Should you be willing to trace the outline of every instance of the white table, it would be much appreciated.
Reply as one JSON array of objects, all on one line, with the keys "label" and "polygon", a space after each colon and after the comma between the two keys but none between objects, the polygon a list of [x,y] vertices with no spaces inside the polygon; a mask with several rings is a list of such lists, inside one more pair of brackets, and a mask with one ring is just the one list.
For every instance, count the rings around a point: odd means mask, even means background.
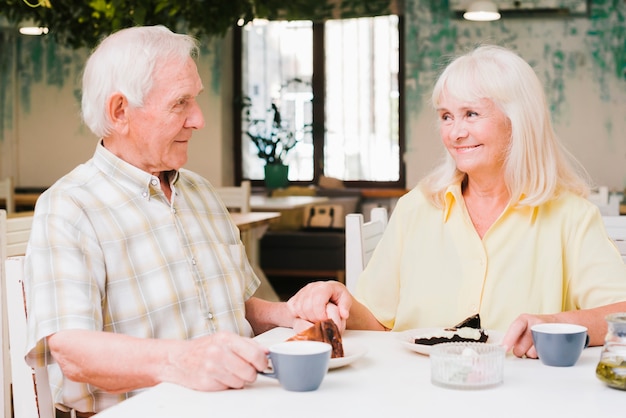
[{"label": "white table", "polygon": [[310,205],[328,202],[330,198],[322,196],[287,196],[271,197],[259,195],[252,195],[250,198],[250,206],[253,211],[277,211],[303,208]]},{"label": "white table", "polygon": [[[429,358],[413,352],[401,345],[394,333],[373,331],[347,331],[344,336],[345,344],[357,344],[368,348],[367,354],[350,365],[330,371],[319,389],[313,392],[296,393],[283,390],[275,380],[260,375],[255,383],[244,389],[207,393],[194,391],[172,384],[161,384],[97,415],[98,418],[173,417],[197,418],[216,417],[345,417],[382,417],[386,418],[407,417],[507,417],[623,417],[626,392],[610,388],[596,378],[595,368],[600,356],[600,347],[587,348],[574,367],[558,368],[544,366],[539,360],[521,359],[508,355],[505,361],[504,384],[494,388],[478,390],[458,390],[442,388],[431,384]],[[267,345],[287,338],[292,332],[287,329],[275,329],[256,338]]]}]

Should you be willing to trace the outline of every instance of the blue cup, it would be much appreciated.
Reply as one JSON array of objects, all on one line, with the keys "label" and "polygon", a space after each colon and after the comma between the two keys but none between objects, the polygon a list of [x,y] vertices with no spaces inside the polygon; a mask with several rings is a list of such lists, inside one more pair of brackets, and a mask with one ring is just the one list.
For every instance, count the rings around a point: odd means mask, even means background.
[{"label": "blue cup", "polygon": [[563,323],[545,323],[532,326],[531,331],[534,344],[536,350],[539,358],[544,365],[559,367],[569,367],[575,365],[579,358],[584,348],[588,345],[589,339],[586,327],[580,325]]},{"label": "blue cup", "polygon": [[311,341],[287,341],[270,346],[269,349],[269,356],[271,363],[272,370],[260,372],[259,373],[266,376],[277,379],[282,387],[287,390],[300,392],[317,390],[321,384],[328,370],[329,362],[331,355],[331,345],[323,342]]}]

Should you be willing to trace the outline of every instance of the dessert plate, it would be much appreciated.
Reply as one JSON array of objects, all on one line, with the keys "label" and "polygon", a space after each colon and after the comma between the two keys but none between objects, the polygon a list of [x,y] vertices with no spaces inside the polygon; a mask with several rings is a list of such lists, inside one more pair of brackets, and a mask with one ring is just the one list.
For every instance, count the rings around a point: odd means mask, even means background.
[{"label": "dessert plate", "polygon": [[[444,328],[418,328],[420,329],[415,329],[399,332],[397,336],[401,344],[408,349],[417,353],[428,356],[434,345],[415,344],[414,342],[415,338],[420,338],[433,336],[441,332]],[[488,337],[486,344],[500,344],[504,336],[504,333],[496,330],[484,330]]]},{"label": "dessert plate", "polygon": [[338,358],[331,358],[329,362],[329,369],[334,369],[338,368],[343,367],[350,364],[365,355],[367,351],[366,347],[354,342],[347,340],[343,340],[344,357]]}]

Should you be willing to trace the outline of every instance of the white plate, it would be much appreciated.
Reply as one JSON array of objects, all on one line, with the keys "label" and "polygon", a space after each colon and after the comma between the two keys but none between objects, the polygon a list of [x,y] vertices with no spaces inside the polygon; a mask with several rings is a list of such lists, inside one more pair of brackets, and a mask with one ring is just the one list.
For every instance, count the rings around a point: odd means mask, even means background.
[{"label": "white plate", "polygon": [[351,363],[365,355],[367,351],[366,347],[354,342],[343,340],[344,357],[338,358],[331,358],[329,364],[329,369],[334,369],[338,368],[343,367]]},{"label": "white plate", "polygon": [[[415,344],[414,342],[415,338],[419,338],[433,336],[440,332],[443,328],[422,328],[420,329],[414,329],[401,332],[398,333],[398,338],[401,344],[410,350],[423,355],[429,355],[434,345]],[[504,336],[504,333],[496,330],[484,330],[488,337],[486,344],[500,344]]]}]

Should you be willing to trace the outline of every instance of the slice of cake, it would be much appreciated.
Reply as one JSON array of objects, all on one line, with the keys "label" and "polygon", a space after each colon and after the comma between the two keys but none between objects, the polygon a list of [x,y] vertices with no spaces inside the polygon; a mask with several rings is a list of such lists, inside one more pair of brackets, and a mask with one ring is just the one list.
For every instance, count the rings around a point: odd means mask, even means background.
[{"label": "slice of cake", "polygon": [[426,336],[419,336],[414,339],[414,344],[431,345],[448,342],[487,342],[488,336],[481,327],[480,318],[479,314],[477,314],[463,320],[463,321],[453,327],[443,329],[435,334]]},{"label": "slice of cake", "polygon": [[344,357],[342,338],[339,330],[334,321],[330,320],[320,321],[322,322],[317,322],[311,327],[295,335],[286,341],[293,341],[302,340],[326,342],[332,346],[332,351],[331,358],[335,358]]}]

